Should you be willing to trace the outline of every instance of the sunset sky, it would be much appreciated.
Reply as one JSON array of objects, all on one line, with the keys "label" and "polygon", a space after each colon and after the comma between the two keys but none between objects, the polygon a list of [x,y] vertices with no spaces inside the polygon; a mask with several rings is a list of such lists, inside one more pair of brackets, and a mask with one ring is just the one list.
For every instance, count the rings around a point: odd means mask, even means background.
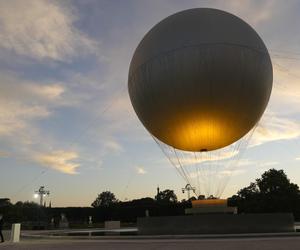
[{"label": "sunset sky", "polygon": [[96,0],[60,1],[34,0],[30,1],[0,0],[0,197],[10,198],[12,202],[34,200],[33,193],[42,184],[52,193],[46,200],[54,206],[89,206],[100,191],[109,190],[120,200],[154,196],[158,185],[163,189],[173,189],[181,200],[187,196],[180,191],[187,184],[179,176],[150,135],[143,127],[133,110],[127,93],[127,81],[129,64],[135,48],[148,30],[165,17],[182,10],[199,7],[217,8],[234,14],[246,21],[258,32],[268,48],[272,58],[274,78],[273,89],[270,102],[248,148],[239,162],[222,196],[231,196],[270,168],[284,169],[291,181],[300,185],[300,31],[300,0],[276,1],[230,0],[226,1],[136,0]]}]

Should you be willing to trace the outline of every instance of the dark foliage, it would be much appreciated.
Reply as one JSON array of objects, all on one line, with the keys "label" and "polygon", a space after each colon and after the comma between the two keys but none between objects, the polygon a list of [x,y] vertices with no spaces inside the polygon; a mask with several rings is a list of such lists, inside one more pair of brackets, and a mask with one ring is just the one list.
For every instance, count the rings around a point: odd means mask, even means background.
[{"label": "dark foliage", "polygon": [[229,200],[229,204],[232,206],[237,206],[239,213],[261,213],[284,212],[292,212],[297,220],[300,216],[300,192],[299,187],[295,184],[290,182],[283,170],[271,169],[262,174],[261,178],[257,179],[247,187],[244,188],[238,191],[237,195],[232,196]]},{"label": "dark foliage", "polygon": [[177,201],[177,197],[173,190],[165,189],[167,190],[161,191],[157,194],[155,198],[158,202],[165,203],[176,203]]},{"label": "dark foliage", "polygon": [[2,212],[5,216],[7,222],[9,223],[22,222],[22,227],[27,224],[34,225],[34,228],[40,229],[41,225],[49,225],[52,218],[54,219],[54,226],[58,227],[61,214],[65,214],[71,225],[88,225],[88,216],[92,216],[94,223],[101,223],[107,220],[119,220],[126,223],[135,223],[138,217],[144,217],[147,209],[150,215],[150,216],[179,215],[184,215],[184,209],[191,206],[191,202],[189,201],[177,202],[177,198],[173,190],[165,190],[159,193],[158,200],[149,197],[123,202],[118,201],[113,193],[106,191],[99,194],[96,200],[91,204],[95,207],[75,207],[53,208],[46,208],[30,202],[18,202],[5,207],[0,208],[0,213]]},{"label": "dark foliage", "polygon": [[[22,221],[22,228],[25,229],[41,229],[45,228],[48,220],[48,215],[47,217],[46,209],[33,202],[27,202],[29,201],[23,202],[20,201],[15,204],[14,205],[10,203],[5,206],[0,207],[0,213],[4,215],[5,226],[9,228],[9,225],[13,223],[21,223]],[[31,224],[30,228],[27,227],[28,224]]]},{"label": "dark foliage", "polygon": [[0,198],[0,207],[5,207],[10,205],[11,203],[10,204],[10,199],[6,198]]},{"label": "dark foliage", "polygon": [[96,199],[91,205],[91,206],[96,208],[99,207],[108,207],[113,204],[117,202],[117,200],[115,196],[112,192],[108,191],[103,191],[105,192],[100,193]]},{"label": "dark foliage", "polygon": [[[26,225],[31,225],[30,229],[37,229],[46,228],[53,217],[55,226],[57,228],[61,214],[65,214],[71,225],[88,225],[88,217],[92,215],[94,224],[101,223],[107,220],[119,220],[126,223],[135,223],[138,217],[144,217],[147,209],[151,216],[167,216],[183,215],[185,208],[191,207],[191,202],[196,197],[192,197],[187,201],[185,200],[178,202],[174,191],[168,189],[158,193],[155,199],[149,197],[123,202],[118,201],[113,193],[108,191],[102,192],[92,204],[93,207],[80,207],[48,208],[42,207],[35,203],[31,202],[18,202],[14,205],[7,201],[0,209],[0,213],[4,214],[4,218],[7,225],[11,223],[22,222],[22,227],[26,229]],[[248,186],[242,189],[235,195],[228,199],[229,205],[238,207],[239,213],[292,212],[296,219],[300,219],[300,191],[297,185],[290,182],[283,170],[270,169]],[[198,198],[204,199],[204,195]]]}]

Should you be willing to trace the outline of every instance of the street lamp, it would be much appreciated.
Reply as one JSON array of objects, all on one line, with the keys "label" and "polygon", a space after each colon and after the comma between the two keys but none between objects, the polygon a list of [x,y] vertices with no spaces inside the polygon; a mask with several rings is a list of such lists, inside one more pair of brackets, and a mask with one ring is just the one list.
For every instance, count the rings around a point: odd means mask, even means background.
[{"label": "street lamp", "polygon": [[39,196],[40,200],[40,206],[43,206],[43,198],[50,195],[50,191],[49,190],[45,190],[45,187],[43,186],[41,186],[38,191],[35,191],[34,198],[38,198]]},{"label": "street lamp", "polygon": [[193,187],[189,184],[188,184],[183,188],[182,189],[182,193],[186,193],[184,192],[187,191],[188,199],[189,201],[190,197],[190,191],[193,191],[195,194],[195,187]]}]

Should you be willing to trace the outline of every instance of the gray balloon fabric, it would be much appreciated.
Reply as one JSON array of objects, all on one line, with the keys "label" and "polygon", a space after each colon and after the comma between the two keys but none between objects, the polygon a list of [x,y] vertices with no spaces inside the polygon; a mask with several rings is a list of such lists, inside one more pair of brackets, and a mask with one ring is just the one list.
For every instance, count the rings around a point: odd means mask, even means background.
[{"label": "gray balloon fabric", "polygon": [[273,77],[271,60],[266,47],[254,29],[238,17],[220,10],[203,8],[197,8],[183,11],[170,16],[158,23],[147,33],[138,46],[134,54],[130,65],[128,83],[128,90],[132,104],[137,115],[148,131],[159,140],[177,149],[188,151],[208,151],[218,149],[229,145],[238,140],[251,130],[259,120],[267,105],[271,94]]}]

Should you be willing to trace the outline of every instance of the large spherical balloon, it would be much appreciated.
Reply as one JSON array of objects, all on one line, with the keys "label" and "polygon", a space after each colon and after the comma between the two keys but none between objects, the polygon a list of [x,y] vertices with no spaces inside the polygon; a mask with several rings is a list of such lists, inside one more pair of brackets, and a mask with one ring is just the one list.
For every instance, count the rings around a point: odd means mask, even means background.
[{"label": "large spherical balloon", "polygon": [[147,33],[138,46],[134,54],[130,65],[128,87],[132,104],[139,118],[148,131],[161,141],[178,149],[192,151],[213,150],[224,147],[238,140],[253,128],[264,112],[272,90],[272,64],[266,47],[256,32],[246,23],[234,15],[215,9],[198,8],[183,11],[170,16],[158,23]]}]

